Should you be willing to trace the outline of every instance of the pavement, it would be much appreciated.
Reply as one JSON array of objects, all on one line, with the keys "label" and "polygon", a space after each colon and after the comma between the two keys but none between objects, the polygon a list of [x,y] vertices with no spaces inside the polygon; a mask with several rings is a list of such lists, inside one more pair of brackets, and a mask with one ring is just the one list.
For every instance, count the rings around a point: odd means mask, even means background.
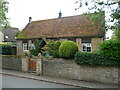
[{"label": "pavement", "polygon": [[73,80],[60,78],[47,76],[40,75],[38,76],[34,73],[26,73],[18,71],[9,70],[5,69],[1,70],[0,69],[0,74],[4,75],[8,75],[18,77],[30,79],[42,81],[53,83],[59,84],[72,86],[77,87],[85,88],[94,89],[102,89],[102,88],[106,89],[104,88],[109,89],[107,88],[112,89],[117,90],[115,89],[119,90],[120,88],[118,88],[118,85],[112,85],[97,83],[95,83],[83,81]]}]

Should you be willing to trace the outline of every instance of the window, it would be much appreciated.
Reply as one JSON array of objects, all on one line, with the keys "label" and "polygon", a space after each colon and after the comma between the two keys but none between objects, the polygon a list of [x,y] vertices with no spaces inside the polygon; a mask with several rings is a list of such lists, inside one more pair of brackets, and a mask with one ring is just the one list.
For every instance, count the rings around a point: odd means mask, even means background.
[{"label": "window", "polygon": [[82,51],[85,52],[91,52],[91,38],[83,38],[82,41]]},{"label": "window", "polygon": [[82,46],[83,52],[91,52],[91,43],[82,43]]},{"label": "window", "polygon": [[23,51],[28,51],[28,43],[23,43]]}]

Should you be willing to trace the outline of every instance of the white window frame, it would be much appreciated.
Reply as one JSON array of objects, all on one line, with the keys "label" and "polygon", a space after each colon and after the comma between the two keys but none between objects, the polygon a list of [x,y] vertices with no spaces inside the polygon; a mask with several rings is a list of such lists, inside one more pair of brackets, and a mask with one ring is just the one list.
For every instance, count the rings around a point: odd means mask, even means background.
[{"label": "white window frame", "polygon": [[28,51],[28,43],[23,43],[23,51]]},{"label": "white window frame", "polygon": [[31,49],[35,49],[35,46],[33,42],[31,45]]},{"label": "white window frame", "polygon": [[[92,44],[90,43],[82,43],[82,52],[88,52],[87,47],[90,47],[91,49],[90,53],[91,51],[92,53]],[[86,47],[84,51],[83,49],[83,45],[84,46]]]}]

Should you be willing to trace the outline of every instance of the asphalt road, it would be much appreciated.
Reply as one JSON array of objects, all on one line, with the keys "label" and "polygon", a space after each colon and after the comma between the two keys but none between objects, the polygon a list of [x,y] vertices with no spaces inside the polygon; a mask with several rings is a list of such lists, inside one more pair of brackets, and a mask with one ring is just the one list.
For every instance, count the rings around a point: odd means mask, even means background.
[{"label": "asphalt road", "polygon": [[75,88],[75,87],[64,85],[52,83],[41,81],[29,79],[24,78],[16,77],[5,75],[3,75],[2,78],[2,88]]}]

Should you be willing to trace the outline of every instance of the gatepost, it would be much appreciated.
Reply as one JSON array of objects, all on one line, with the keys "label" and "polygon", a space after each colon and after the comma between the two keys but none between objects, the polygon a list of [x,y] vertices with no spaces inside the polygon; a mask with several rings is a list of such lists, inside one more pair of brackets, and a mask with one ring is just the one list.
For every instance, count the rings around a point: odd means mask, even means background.
[{"label": "gatepost", "polygon": [[28,57],[26,56],[24,57],[22,57],[22,71],[24,72],[28,72]]},{"label": "gatepost", "polygon": [[42,75],[43,74],[42,71],[43,73],[42,68],[42,63],[43,57],[41,53],[40,54],[39,52],[38,57],[36,61],[36,74],[38,75]]}]

